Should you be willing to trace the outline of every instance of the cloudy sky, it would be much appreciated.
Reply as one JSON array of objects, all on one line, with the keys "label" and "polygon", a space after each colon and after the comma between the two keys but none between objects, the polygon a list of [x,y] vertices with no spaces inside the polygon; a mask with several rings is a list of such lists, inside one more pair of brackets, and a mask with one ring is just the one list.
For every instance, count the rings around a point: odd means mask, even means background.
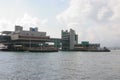
[{"label": "cloudy sky", "polygon": [[82,41],[89,41],[92,43],[101,43],[103,47],[104,46],[109,46],[107,47],[114,46],[118,46],[120,47],[120,6],[120,0],[0,0],[0,31],[7,30],[14,30],[14,26],[16,25],[20,25],[25,27],[23,28],[28,31],[29,27],[39,27],[39,31],[43,31],[47,32],[47,35],[49,35],[52,37],[56,37],[60,38],[61,37],[60,34],[62,29],[64,30],[66,29],[73,28],[79,36],[79,42]]}]

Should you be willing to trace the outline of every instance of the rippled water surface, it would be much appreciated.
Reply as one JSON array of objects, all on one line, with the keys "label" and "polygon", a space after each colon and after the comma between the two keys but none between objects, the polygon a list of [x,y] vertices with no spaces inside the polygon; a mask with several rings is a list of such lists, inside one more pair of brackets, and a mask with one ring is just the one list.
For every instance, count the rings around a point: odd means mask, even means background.
[{"label": "rippled water surface", "polygon": [[21,52],[0,52],[0,80],[120,80],[120,51],[104,52],[65,52],[59,51],[61,52],[47,53],[39,53]]}]

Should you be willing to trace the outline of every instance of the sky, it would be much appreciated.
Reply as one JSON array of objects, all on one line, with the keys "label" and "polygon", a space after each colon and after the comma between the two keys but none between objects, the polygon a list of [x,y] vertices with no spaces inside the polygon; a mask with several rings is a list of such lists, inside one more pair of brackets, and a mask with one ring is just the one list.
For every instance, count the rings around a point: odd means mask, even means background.
[{"label": "sky", "polygon": [[88,41],[91,43],[101,43],[102,46],[113,47],[120,47],[120,22],[120,0],[0,0],[0,31],[8,30],[13,31],[15,25],[20,25],[24,27],[24,30],[29,30],[29,27],[38,27],[40,32],[41,31],[47,32],[47,36],[48,35],[52,37],[60,38],[61,36],[61,30],[63,30],[70,29],[70,28],[74,29],[79,36],[79,43],[82,41]]}]

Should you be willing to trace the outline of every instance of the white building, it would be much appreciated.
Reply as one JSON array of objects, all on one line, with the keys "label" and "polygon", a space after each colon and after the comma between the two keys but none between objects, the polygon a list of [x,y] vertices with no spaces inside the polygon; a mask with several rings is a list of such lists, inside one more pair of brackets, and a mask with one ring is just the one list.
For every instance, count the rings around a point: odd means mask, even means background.
[{"label": "white building", "polygon": [[22,29],[24,28],[20,26],[15,26],[15,30],[11,35],[11,40],[24,39],[35,39],[33,40],[42,39],[40,38],[44,39],[48,39],[49,37],[50,36],[46,36],[46,32],[38,32],[38,28],[30,28],[30,31],[26,31]]}]

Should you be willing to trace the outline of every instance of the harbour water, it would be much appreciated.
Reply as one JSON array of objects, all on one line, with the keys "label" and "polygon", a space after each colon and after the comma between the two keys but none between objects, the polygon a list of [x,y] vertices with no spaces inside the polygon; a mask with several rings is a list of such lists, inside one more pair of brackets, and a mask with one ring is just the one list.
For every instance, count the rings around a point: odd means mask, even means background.
[{"label": "harbour water", "polygon": [[65,52],[59,51],[61,52],[42,53],[36,52],[38,53],[30,52],[2,52],[1,50],[0,55],[0,80],[120,80],[120,51],[102,52]]}]

